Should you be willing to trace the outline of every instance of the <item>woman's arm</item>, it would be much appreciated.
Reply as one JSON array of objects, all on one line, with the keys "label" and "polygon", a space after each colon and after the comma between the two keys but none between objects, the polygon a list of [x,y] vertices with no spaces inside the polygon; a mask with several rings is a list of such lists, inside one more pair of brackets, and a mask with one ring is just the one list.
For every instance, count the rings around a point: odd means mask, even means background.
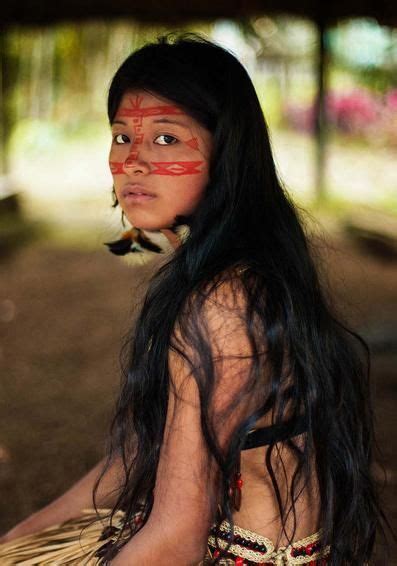
[{"label": "woman's arm", "polygon": [[[104,460],[102,460],[84,476],[62,495],[40,510],[34,513],[18,524],[4,535],[0,539],[0,543],[8,542],[18,537],[34,533],[53,525],[61,523],[72,518],[78,517],[83,509],[93,507],[93,491],[95,483],[103,468],[104,464]],[[96,502],[98,507],[103,507],[112,506],[114,495],[118,485],[121,469],[121,465],[120,460],[116,459],[107,471],[99,485]]]},{"label": "woman's arm", "polygon": [[[165,431],[156,478],[153,508],[147,523],[122,549],[112,561],[112,566],[128,566],[138,564],[142,566],[163,565],[183,566],[199,563],[206,553],[208,533],[215,518],[219,487],[218,466],[208,454],[201,426],[201,414],[198,387],[185,360],[174,351],[169,352],[169,368],[171,383]],[[220,417],[246,389],[250,365],[251,345],[248,339],[242,308],[222,308],[218,302],[207,301],[205,316],[213,357],[217,359],[215,393],[211,411],[213,415],[217,438],[222,449],[226,447],[237,424],[253,411],[255,392],[251,389],[252,395],[245,395],[226,420]],[[195,359],[187,344],[184,350],[190,359]],[[228,291],[224,283],[222,292]]]}]

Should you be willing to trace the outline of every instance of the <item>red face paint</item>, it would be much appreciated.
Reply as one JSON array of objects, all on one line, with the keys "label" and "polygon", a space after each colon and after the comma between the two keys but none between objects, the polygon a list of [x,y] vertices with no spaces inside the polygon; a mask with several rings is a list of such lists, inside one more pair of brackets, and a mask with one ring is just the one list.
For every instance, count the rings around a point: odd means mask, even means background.
[{"label": "red face paint", "polygon": [[[143,143],[144,135],[142,132],[142,121],[144,117],[168,114],[168,115],[183,114],[185,112],[176,106],[168,105],[160,105],[141,108],[142,98],[138,96],[134,98],[129,98],[130,108],[124,107],[119,110],[116,116],[116,120],[123,117],[131,118],[133,128],[135,135],[131,150],[125,162],[110,162],[111,174],[116,175],[126,173],[125,169],[133,166],[134,162],[138,160],[139,152],[138,146]],[[151,162],[151,165],[155,167],[151,172],[152,174],[174,176],[197,174],[202,172],[196,168],[204,162],[202,161],[177,161],[173,162]],[[198,141],[195,136],[184,143],[195,150],[199,149]]]},{"label": "red face paint", "polygon": [[177,176],[183,175],[198,174],[202,172],[196,168],[204,162],[202,161],[179,161],[177,162],[154,162],[150,163],[156,168],[150,172],[153,174]]},{"label": "red face paint", "polygon": [[193,149],[198,150],[199,148],[198,142],[197,138],[192,138],[184,143]]},{"label": "red face paint", "polygon": [[124,164],[127,167],[131,167],[138,158],[138,152],[136,151],[132,151],[128,156]]},{"label": "red face paint", "polygon": [[143,141],[144,134],[142,133],[138,133],[136,132],[137,128],[135,128],[135,136],[133,145],[137,145],[142,143]]},{"label": "red face paint", "polygon": [[119,110],[117,114],[115,119],[125,117],[129,117],[137,119],[146,117],[150,116],[154,116],[163,114],[170,115],[177,115],[184,114],[184,112],[178,108],[173,106],[167,105],[158,105],[160,106],[155,106],[143,108],[123,108]]},{"label": "red face paint", "polygon": [[[127,219],[132,226],[151,231],[162,230],[175,224],[175,218],[192,215],[205,193],[209,180],[209,166],[212,147],[212,135],[208,130],[186,111],[179,108],[177,102],[138,90],[129,92],[123,95],[112,128],[112,142],[109,155],[110,165],[113,176],[114,193]],[[157,199],[142,196],[128,197],[128,186],[132,184],[142,185],[142,191],[154,192]]]},{"label": "red face paint", "polygon": [[[202,173],[196,168],[204,162],[202,161],[189,162],[181,161],[179,162],[151,162],[151,165],[155,166],[155,169],[150,172],[153,174],[162,175],[177,176]],[[111,172],[113,175],[124,174],[126,173],[125,168],[131,167],[137,159],[138,153],[131,153],[128,157],[125,162],[115,162],[113,161],[109,162]]]},{"label": "red face paint", "polygon": [[111,172],[114,175],[123,174],[125,173],[124,168],[124,163],[122,162],[118,162],[110,161],[109,164]]},{"label": "red face paint", "polygon": [[140,108],[142,98],[138,96],[129,99],[132,108],[121,108],[116,117],[116,118],[126,116],[131,118],[134,134],[135,134],[133,143],[129,154],[124,164],[118,163],[117,172],[115,173],[112,171],[113,174],[117,174],[124,173],[126,168],[131,167],[138,158],[139,152],[139,145],[143,144],[144,135],[142,131],[142,123],[143,115]]},{"label": "red face paint", "polygon": [[171,105],[163,105],[153,106],[142,108],[140,106],[142,98],[138,96],[134,98],[129,98],[131,108],[121,108],[118,112],[115,119],[125,117],[129,117],[133,118],[133,124],[141,126],[141,121],[138,120],[148,116],[154,116],[162,114],[172,114],[170,115],[184,114],[184,111],[181,109]]}]

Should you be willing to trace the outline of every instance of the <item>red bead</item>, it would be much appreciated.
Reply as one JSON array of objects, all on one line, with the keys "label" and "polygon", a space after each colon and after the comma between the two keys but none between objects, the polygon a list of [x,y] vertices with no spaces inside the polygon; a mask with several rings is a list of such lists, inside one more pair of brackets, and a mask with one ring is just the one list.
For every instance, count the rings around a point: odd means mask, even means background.
[{"label": "red bead", "polygon": [[236,487],[239,489],[241,489],[243,485],[243,480],[241,479],[237,479],[236,482]]},{"label": "red bead", "polygon": [[218,558],[220,554],[220,553],[219,549],[216,549],[213,554],[214,559],[215,558]]},{"label": "red bead", "polygon": [[237,557],[235,560],[235,565],[238,566],[244,566],[244,559],[240,557]]},{"label": "red bead", "polygon": [[313,547],[315,546],[311,543],[312,544],[308,544],[305,548],[306,553],[309,555],[309,556],[313,554]]}]

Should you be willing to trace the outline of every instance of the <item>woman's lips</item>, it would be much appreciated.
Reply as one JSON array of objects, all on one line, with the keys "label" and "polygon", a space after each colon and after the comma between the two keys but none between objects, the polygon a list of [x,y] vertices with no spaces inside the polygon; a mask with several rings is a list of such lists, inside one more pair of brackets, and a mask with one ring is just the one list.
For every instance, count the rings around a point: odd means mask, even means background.
[{"label": "woman's lips", "polygon": [[130,193],[123,197],[125,202],[144,202],[146,201],[155,199],[156,197],[151,195],[145,194],[134,193]]},{"label": "woman's lips", "polygon": [[145,202],[156,198],[155,194],[149,191],[142,186],[137,184],[132,184],[126,186],[122,191],[122,197],[125,201],[129,202]]}]

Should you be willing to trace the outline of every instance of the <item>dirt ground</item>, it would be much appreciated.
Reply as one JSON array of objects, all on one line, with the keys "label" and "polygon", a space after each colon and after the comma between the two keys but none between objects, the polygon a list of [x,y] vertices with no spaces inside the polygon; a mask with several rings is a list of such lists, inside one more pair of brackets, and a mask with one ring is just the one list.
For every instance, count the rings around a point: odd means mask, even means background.
[{"label": "dirt ground", "polygon": [[[130,267],[106,251],[81,251],[49,243],[37,242],[20,249],[0,262],[0,476],[1,506],[0,527],[2,531],[58,495],[87,470],[103,455],[111,413],[119,384],[118,358],[121,341],[131,324],[134,314],[133,304],[139,302],[152,267]],[[388,517],[396,524],[396,501],[393,497],[396,483],[396,412],[397,382],[396,377],[397,345],[397,265],[362,253],[343,239],[335,238],[321,251],[331,277],[331,286],[338,309],[369,341],[373,354],[373,380],[377,418],[377,429],[388,484],[384,491]]]}]

